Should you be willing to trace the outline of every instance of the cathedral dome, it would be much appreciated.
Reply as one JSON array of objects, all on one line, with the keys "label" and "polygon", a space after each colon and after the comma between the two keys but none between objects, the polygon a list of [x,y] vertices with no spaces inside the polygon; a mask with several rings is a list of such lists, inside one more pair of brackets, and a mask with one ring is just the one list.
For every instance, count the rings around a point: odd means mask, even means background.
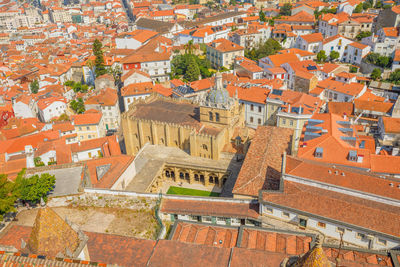
[{"label": "cathedral dome", "polygon": [[211,89],[207,96],[207,101],[217,104],[225,104],[228,102],[229,98],[229,93],[225,90]]},{"label": "cathedral dome", "polygon": [[228,91],[223,87],[222,82],[222,74],[218,72],[215,77],[215,85],[213,89],[211,89],[206,98],[206,99],[209,103],[218,104],[227,104],[230,98]]}]

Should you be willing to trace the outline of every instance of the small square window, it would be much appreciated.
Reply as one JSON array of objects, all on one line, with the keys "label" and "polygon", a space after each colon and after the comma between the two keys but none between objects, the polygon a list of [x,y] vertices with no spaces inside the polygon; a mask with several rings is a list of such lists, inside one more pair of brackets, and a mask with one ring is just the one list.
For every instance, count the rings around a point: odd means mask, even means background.
[{"label": "small square window", "polygon": [[290,217],[290,213],[286,212],[284,212],[283,211],[282,216],[288,218]]},{"label": "small square window", "polygon": [[318,222],[318,227],[322,228],[326,228],[326,223],[320,222]]},{"label": "small square window", "polygon": [[365,234],[361,233],[357,233],[356,237],[357,235],[357,238],[361,239],[365,238]]},{"label": "small square window", "polygon": [[301,227],[305,227],[303,228],[307,227],[307,219],[303,218],[300,218],[299,221],[299,226]]},{"label": "small square window", "polygon": [[377,239],[377,243],[385,246],[387,245],[387,241],[383,239],[379,238]]},{"label": "small square window", "polygon": [[273,209],[268,207],[267,206],[266,211],[269,213],[273,213]]}]

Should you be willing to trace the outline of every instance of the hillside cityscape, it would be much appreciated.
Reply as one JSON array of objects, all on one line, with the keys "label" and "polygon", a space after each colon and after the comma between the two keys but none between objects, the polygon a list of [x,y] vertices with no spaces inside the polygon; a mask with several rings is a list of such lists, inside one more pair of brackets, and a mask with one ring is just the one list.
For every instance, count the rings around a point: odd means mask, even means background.
[{"label": "hillside cityscape", "polygon": [[0,0],[0,266],[215,267],[346,267],[400,266],[400,0],[153,0]]}]

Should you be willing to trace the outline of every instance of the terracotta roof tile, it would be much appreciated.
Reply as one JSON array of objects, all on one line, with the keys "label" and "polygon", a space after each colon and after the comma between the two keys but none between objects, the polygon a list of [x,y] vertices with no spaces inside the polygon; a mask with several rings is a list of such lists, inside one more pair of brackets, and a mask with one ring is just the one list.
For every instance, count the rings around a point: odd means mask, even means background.
[{"label": "terracotta roof tile", "polygon": [[282,156],[284,152],[290,153],[291,144],[293,131],[291,129],[268,126],[259,126],[253,139],[239,174],[232,192],[239,195],[257,196],[260,189],[279,189],[280,177],[282,160]]},{"label": "terracotta roof tile", "polygon": [[211,202],[198,200],[198,201],[187,200],[169,199],[164,199],[161,206],[161,212],[167,213],[178,214],[203,215],[214,216],[218,215],[223,216],[239,218],[250,218],[257,219],[259,215],[258,214],[258,205],[255,205],[243,203],[234,203],[220,202],[214,201],[210,206]]},{"label": "terracotta roof tile", "polygon": [[[320,189],[316,187],[299,184],[294,182],[284,181],[283,193],[271,193],[264,191],[262,194],[263,201],[298,210],[327,218],[358,226],[367,229],[369,229],[397,237],[400,230],[400,208],[394,206],[376,202],[347,195],[328,190]],[[386,221],[381,219],[386,217]]]}]

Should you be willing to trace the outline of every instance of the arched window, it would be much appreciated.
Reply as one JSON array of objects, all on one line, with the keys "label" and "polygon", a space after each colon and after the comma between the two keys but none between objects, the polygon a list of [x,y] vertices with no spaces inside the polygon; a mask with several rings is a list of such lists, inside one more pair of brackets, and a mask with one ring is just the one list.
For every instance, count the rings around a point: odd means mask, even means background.
[{"label": "arched window", "polygon": [[167,169],[165,172],[166,177],[170,177],[170,173]]},{"label": "arched window", "polygon": [[204,145],[203,143],[202,148],[207,151],[208,149],[207,145],[205,143]]},{"label": "arched window", "polygon": [[220,178],[216,177],[214,179],[215,184],[219,184],[219,179]]},{"label": "arched window", "polygon": [[219,122],[220,121],[220,117],[219,113],[215,113],[216,121]]},{"label": "arched window", "polygon": [[212,121],[213,121],[213,113],[211,112],[209,112],[209,120]]},{"label": "arched window", "polygon": [[209,176],[209,183],[213,183],[214,181],[213,176]]}]

